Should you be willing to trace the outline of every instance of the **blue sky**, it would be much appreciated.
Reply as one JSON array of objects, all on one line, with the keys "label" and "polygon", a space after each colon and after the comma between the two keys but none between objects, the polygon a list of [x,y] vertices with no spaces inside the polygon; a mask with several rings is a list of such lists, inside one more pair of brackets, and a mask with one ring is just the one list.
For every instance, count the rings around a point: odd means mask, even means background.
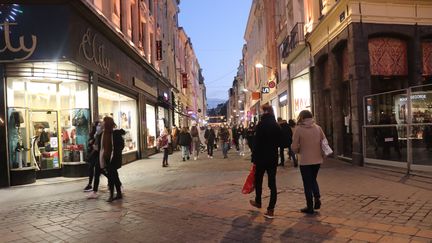
[{"label": "blue sky", "polygon": [[243,38],[250,9],[252,0],[181,0],[179,18],[179,25],[183,27],[192,41],[193,46],[203,72],[207,89],[207,97],[209,100],[214,99],[221,99],[226,100],[228,97],[228,90],[232,85],[242,53],[242,49],[244,42]]}]

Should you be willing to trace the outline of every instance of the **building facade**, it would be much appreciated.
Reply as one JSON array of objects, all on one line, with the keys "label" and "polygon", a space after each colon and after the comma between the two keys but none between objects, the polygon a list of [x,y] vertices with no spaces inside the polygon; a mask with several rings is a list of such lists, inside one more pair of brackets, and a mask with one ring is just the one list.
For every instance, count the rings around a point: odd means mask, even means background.
[{"label": "building facade", "polygon": [[[86,157],[88,134],[92,122],[111,115],[119,128],[126,130],[123,156],[124,164],[147,156],[156,152],[156,138],[162,129],[173,125],[173,95],[176,91],[175,52],[169,48],[175,41],[168,43],[164,46],[163,34],[177,28],[175,21],[167,21],[163,28],[157,22],[161,10],[154,1],[112,1],[62,1],[56,4],[41,2],[37,4],[6,4],[1,6],[0,25],[2,51],[0,55],[0,75],[2,79],[0,91],[0,124],[0,186],[6,186],[31,183],[40,178],[59,176],[86,176]],[[167,19],[176,19],[178,1],[172,1],[171,6]],[[177,38],[178,34],[174,33],[170,36]],[[181,114],[189,119],[188,114]]]},{"label": "building facade", "polygon": [[305,0],[305,29],[306,40],[310,47],[314,62],[314,67],[311,74],[312,106],[318,120],[334,148],[336,156],[350,160],[355,164],[371,163],[395,166],[413,170],[432,170],[431,140],[431,112],[432,88],[431,71],[432,5],[430,1],[400,1],[393,3],[386,1],[353,1],[347,0],[337,1],[320,1]]}]

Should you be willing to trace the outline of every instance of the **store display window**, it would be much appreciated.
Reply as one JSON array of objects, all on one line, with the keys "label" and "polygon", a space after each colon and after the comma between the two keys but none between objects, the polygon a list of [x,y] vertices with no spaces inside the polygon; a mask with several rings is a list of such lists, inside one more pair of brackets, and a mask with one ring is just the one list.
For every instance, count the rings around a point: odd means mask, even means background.
[{"label": "store display window", "polygon": [[105,116],[109,116],[113,118],[119,129],[124,129],[126,133],[124,137],[125,141],[125,147],[123,153],[131,152],[137,150],[138,127],[137,106],[137,100],[132,98],[110,90],[98,86],[98,96],[99,118],[101,121]]},{"label": "store display window", "polygon": [[146,130],[147,138],[147,148],[152,148],[156,147],[156,110],[154,106],[147,104],[146,105],[146,122],[147,126]]},{"label": "store display window", "polygon": [[17,77],[7,76],[7,83],[8,129],[9,155],[11,169],[21,169],[27,167],[34,167],[38,170],[55,169],[60,168],[63,162],[84,162],[88,138],[89,122],[89,105],[88,84],[77,79],[87,76],[72,63],[43,63],[30,63],[8,66],[6,70],[18,70]]}]

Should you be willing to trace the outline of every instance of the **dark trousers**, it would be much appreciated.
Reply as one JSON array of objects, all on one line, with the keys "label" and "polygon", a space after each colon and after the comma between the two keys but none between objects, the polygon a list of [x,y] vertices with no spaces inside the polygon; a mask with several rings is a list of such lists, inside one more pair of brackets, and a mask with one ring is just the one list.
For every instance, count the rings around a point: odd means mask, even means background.
[{"label": "dark trousers", "polygon": [[284,165],[285,160],[284,155],[284,147],[280,146],[282,147],[279,147],[279,151],[280,159],[281,162],[280,163],[283,167]]},{"label": "dark trousers", "polygon": [[98,164],[98,160],[97,155],[98,153],[96,153],[95,152],[96,156],[94,156],[92,155],[90,159],[88,165],[89,163],[89,180],[88,185],[92,185],[93,179],[95,175],[95,168],[96,170],[95,166],[97,162]]},{"label": "dark trousers", "polygon": [[320,164],[316,164],[312,165],[300,165],[300,169],[302,177],[304,188],[304,192],[306,200],[307,206],[309,209],[313,209],[313,198],[318,199],[320,199],[320,193],[318,184],[316,179],[320,168]]},{"label": "dark trousers", "polygon": [[268,180],[268,186],[270,190],[270,199],[269,204],[267,209],[272,211],[275,207],[277,199],[277,195],[276,178],[277,167],[264,167],[258,166],[256,167],[255,178],[255,191],[256,193],[255,202],[261,205],[262,187],[264,173],[267,172]]},{"label": "dark trousers", "polygon": [[100,176],[102,172],[102,170],[101,170],[99,161],[97,161],[99,160],[95,161],[94,166],[94,180],[93,191],[96,192],[98,191],[99,184],[100,180]]},{"label": "dark trousers", "polygon": [[108,166],[108,183],[110,192],[110,196],[112,197],[114,193],[114,186],[116,189],[117,195],[121,195],[121,184],[118,173],[117,168],[116,168],[113,166]]},{"label": "dark trousers", "polygon": [[293,160],[294,166],[298,166],[298,162],[296,156],[296,155],[293,150],[292,150],[290,146],[288,148],[288,152],[289,158],[291,158]]},{"label": "dark trousers", "polygon": [[214,142],[209,142],[207,145],[207,152],[209,156],[213,156]]},{"label": "dark trousers", "polygon": [[169,149],[167,148],[162,149],[164,150],[163,161],[162,160],[163,164],[164,165],[168,165],[168,161]]}]

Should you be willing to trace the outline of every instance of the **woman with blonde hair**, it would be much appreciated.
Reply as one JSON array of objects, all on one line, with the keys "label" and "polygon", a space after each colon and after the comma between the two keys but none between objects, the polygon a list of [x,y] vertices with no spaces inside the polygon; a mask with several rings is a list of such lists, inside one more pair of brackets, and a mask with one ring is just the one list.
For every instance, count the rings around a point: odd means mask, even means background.
[{"label": "woman with blonde hair", "polygon": [[293,137],[293,141],[291,147],[294,152],[300,155],[298,160],[302,177],[306,202],[307,206],[300,211],[307,214],[313,214],[315,213],[314,209],[320,209],[321,205],[319,188],[317,180],[317,177],[320,166],[323,162],[323,156],[322,154],[321,141],[326,138],[320,126],[315,123],[312,113],[308,110],[302,110],[299,115],[296,128]]},{"label": "woman with blonde hair", "polygon": [[163,156],[162,167],[167,167],[168,165],[168,159],[169,151],[168,149],[171,142],[171,136],[169,133],[167,128],[164,128],[159,138],[158,139],[158,147],[159,149],[163,149],[164,154]]}]

